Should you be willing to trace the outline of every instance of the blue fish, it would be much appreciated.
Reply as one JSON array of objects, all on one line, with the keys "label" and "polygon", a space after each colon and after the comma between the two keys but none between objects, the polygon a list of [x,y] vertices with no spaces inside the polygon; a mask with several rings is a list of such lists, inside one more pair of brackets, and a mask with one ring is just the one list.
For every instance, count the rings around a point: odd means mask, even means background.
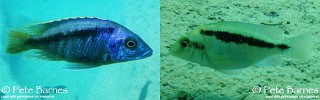
[{"label": "blue fish", "polygon": [[9,43],[7,48],[7,52],[11,54],[16,54],[32,49],[37,49],[38,51],[34,56],[42,59],[51,60],[63,60],[69,62],[81,64],[86,66],[80,66],[75,68],[89,68],[104,65],[141,59],[151,56],[153,51],[140,37],[125,27],[115,22],[109,20],[105,20],[96,18],[91,18],[85,17],[83,18],[73,18],[63,19],[58,21],[54,21],[27,26],[27,27],[15,30],[11,30],[9,36]]}]

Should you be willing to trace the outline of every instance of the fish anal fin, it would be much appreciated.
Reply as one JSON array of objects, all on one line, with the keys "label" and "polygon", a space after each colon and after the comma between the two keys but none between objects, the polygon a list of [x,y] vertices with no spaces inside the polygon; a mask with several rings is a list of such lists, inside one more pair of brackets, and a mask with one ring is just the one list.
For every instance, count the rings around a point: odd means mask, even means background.
[{"label": "fish anal fin", "polygon": [[285,60],[278,55],[272,55],[274,56],[270,56],[261,60],[254,64],[259,67],[264,67],[277,66],[282,64],[285,63]]},{"label": "fish anal fin", "polygon": [[63,68],[69,70],[76,70],[87,69],[100,66],[100,65],[91,64],[81,63],[70,63],[66,65],[68,66]]},{"label": "fish anal fin", "polygon": [[60,57],[59,57],[56,55],[43,51],[37,51],[28,55],[28,58],[34,59],[47,60],[51,61],[55,61],[64,60]]},{"label": "fish anal fin", "polygon": [[243,71],[244,68],[239,68],[235,69],[230,69],[216,70],[230,77],[236,78],[237,77],[241,77],[241,75]]}]

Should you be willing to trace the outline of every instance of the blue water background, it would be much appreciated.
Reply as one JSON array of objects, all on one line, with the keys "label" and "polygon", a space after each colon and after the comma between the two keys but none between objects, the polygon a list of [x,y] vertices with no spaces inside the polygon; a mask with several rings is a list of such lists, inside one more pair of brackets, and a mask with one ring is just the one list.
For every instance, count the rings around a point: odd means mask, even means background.
[{"label": "blue water background", "polygon": [[[82,100],[96,100],[100,99],[111,100],[125,100],[127,99],[134,100],[138,99],[142,88],[149,79],[152,83],[149,85],[146,99],[151,100],[155,100],[159,99],[160,88],[159,79],[160,70],[159,68],[160,62],[159,55],[160,33],[159,0],[2,0],[0,3],[0,48],[1,52],[0,65],[0,88],[4,86],[16,86],[34,88],[37,86],[45,87],[46,86],[52,87],[60,85],[66,86],[68,91],[66,94],[55,94],[55,99],[73,100],[77,99]],[[8,30],[17,28],[40,22],[45,22],[63,18],[76,17],[86,17],[96,17],[111,20],[121,24],[140,36],[153,50],[154,52],[152,56],[144,59],[122,63],[107,65],[95,68],[82,70],[70,70],[62,69],[68,65],[68,63],[63,61],[51,61],[32,59],[26,57],[33,52],[31,51],[16,55],[9,55],[4,52],[7,42]],[[20,95],[16,93],[10,93],[6,95]]]}]

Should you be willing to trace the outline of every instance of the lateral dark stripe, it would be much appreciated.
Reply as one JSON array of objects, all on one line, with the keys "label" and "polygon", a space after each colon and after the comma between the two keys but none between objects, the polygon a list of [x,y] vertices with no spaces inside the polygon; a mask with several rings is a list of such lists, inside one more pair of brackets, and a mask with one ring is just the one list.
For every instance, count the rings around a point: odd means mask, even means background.
[{"label": "lateral dark stripe", "polygon": [[283,44],[275,45],[278,46],[276,47],[282,50],[285,50],[291,48],[287,45]]},{"label": "lateral dark stripe", "polygon": [[108,28],[104,29],[98,28],[92,28],[94,29],[82,30],[78,31],[70,32],[65,35],[62,33],[58,33],[54,35],[44,38],[35,39],[31,39],[28,41],[29,43],[42,42],[44,43],[49,42],[55,42],[60,41],[67,38],[81,38],[85,39],[89,37],[87,36],[93,36],[93,37],[97,36],[100,32],[104,32],[110,34],[112,34],[114,30],[114,28]]},{"label": "lateral dark stripe", "polygon": [[231,42],[239,44],[248,44],[249,46],[253,46],[265,48],[278,48],[282,50],[286,50],[286,49],[290,48],[290,47],[284,44],[274,45],[276,44],[269,43],[262,40],[257,39],[250,37],[243,36],[236,34],[227,32],[215,31],[201,30],[200,34],[210,36],[215,36],[217,39],[227,43]]}]

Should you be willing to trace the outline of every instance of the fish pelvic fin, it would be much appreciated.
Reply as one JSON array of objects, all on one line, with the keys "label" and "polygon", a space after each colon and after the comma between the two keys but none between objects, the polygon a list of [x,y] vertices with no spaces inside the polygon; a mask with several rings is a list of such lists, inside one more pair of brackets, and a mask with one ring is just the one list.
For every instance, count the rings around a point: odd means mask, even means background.
[{"label": "fish pelvic fin", "polygon": [[311,58],[314,52],[312,49],[313,49],[314,37],[313,39],[311,34],[301,34],[303,35],[299,35],[285,40],[286,41],[284,42],[290,46],[289,50],[285,52],[285,54],[297,60],[307,60]]},{"label": "fish pelvic fin", "polygon": [[14,30],[10,30],[9,37],[9,41],[8,46],[6,50],[6,52],[11,54],[15,54],[28,50],[28,46],[26,46],[26,41],[32,37],[30,35],[20,31]]}]

